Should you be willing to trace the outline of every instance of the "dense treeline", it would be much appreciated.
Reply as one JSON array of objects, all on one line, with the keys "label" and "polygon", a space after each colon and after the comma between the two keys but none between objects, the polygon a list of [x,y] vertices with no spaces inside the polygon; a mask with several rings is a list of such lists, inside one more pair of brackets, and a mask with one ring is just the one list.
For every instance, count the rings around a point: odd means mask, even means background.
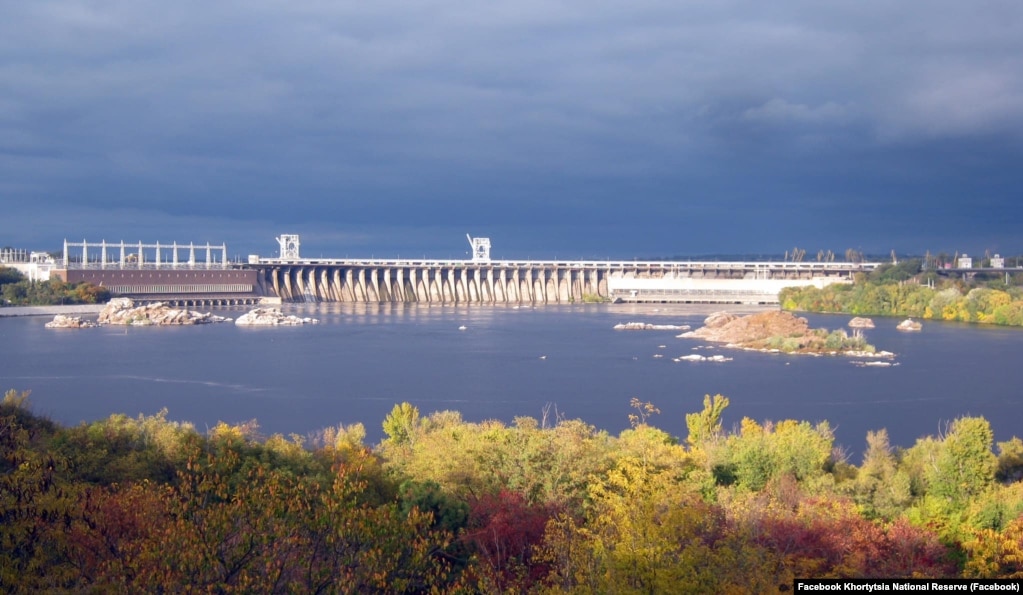
[{"label": "dense treeline", "polygon": [[632,427],[615,437],[577,420],[516,418],[513,424],[467,422],[451,410],[424,416],[411,404],[397,405],[383,423],[387,438],[373,449],[364,444],[365,428],[359,424],[329,429],[305,441],[296,436],[259,438],[256,424],[218,425],[205,435],[162,414],[132,418],[121,416],[65,428],[29,412],[23,395],[10,390],[0,406],[0,590],[7,592],[72,591],[109,592],[530,592],[542,593],[771,592],[790,589],[792,577],[1023,577],[1023,443],[1017,438],[995,445],[988,421],[975,417],[958,418],[940,437],[924,437],[909,449],[891,448],[884,429],[869,434],[863,464],[853,467],[836,451],[830,426],[790,420],[760,423],[745,418],[732,433],[722,429],[728,399],[706,396],[702,410],[686,416],[688,435],[683,443],[650,424],[656,406],[633,399]]},{"label": "dense treeline", "polygon": [[6,305],[23,306],[69,304],[95,304],[109,301],[111,294],[107,288],[84,282],[73,284],[56,279],[33,282],[29,281],[15,269],[0,266],[0,306]]},{"label": "dense treeline", "polygon": [[788,287],[779,292],[779,300],[783,309],[812,312],[846,313],[856,315],[884,315],[1014,326],[1023,326],[1023,289],[998,281],[982,285],[970,284],[957,280],[926,278],[931,283],[923,284],[918,261],[907,261],[896,266],[887,265],[875,271],[869,276],[859,276],[853,284],[832,284],[820,289],[813,287]]}]

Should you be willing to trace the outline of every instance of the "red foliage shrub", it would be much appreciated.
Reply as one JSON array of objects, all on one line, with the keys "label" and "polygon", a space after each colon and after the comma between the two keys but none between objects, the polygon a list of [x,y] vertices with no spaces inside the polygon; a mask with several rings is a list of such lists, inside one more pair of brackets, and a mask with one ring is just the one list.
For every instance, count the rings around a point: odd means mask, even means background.
[{"label": "red foliage shrub", "polygon": [[548,574],[549,570],[546,564],[536,563],[533,559],[534,547],[542,542],[547,522],[557,511],[554,505],[530,505],[521,494],[507,490],[502,490],[495,494],[488,494],[480,497],[470,503],[469,523],[462,536],[463,540],[475,548],[477,564],[469,573],[476,572],[478,580],[491,588],[503,592],[519,590],[536,583]]}]

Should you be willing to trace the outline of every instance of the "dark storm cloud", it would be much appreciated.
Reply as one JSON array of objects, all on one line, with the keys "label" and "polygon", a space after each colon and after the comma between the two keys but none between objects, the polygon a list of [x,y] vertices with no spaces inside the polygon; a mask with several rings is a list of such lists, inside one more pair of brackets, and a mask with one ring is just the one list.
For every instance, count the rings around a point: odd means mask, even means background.
[{"label": "dark storm cloud", "polygon": [[0,196],[4,209],[0,243],[49,247],[65,236],[152,241],[224,241],[244,252],[271,252],[275,233],[302,233],[304,247],[329,254],[462,253],[465,232],[494,236],[495,254],[635,256],[818,248],[1020,250],[1011,221],[1018,220],[1023,114],[1023,9],[1016,1],[911,4],[883,2],[514,2],[339,2],[250,0],[246,2],[38,1],[6,3],[0,25]]}]

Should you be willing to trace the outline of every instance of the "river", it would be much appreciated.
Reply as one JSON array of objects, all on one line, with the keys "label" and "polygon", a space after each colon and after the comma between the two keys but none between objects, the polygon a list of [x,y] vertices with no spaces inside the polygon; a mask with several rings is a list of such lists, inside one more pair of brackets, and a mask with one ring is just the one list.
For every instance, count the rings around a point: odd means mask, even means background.
[{"label": "river", "polygon": [[[698,326],[714,306],[584,304],[540,307],[343,304],[285,305],[285,312],[319,318],[322,324],[299,327],[255,328],[223,324],[188,327],[44,329],[49,317],[0,318],[0,389],[32,390],[32,410],[69,425],[118,413],[149,415],[167,407],[170,419],[193,422],[201,431],[221,420],[233,423],[256,419],[263,433],[308,435],[331,424],[364,422],[371,442],[382,439],[381,422],[396,402],[410,401],[424,413],[457,409],[468,420],[497,419],[509,423],[517,416],[578,418],[615,434],[628,426],[630,397],[651,402],[662,411],[648,421],[681,439],[686,435],[684,414],[701,409],[704,394],[722,393],[732,401],[723,418],[729,429],[746,416],[759,420],[830,421],[837,439],[858,462],[868,429],[888,428],[893,444],[910,447],[917,437],[940,434],[950,421],[962,415],[984,415],[992,424],[997,442],[1022,434],[1023,402],[1015,367],[1023,361],[1023,330],[926,321],[922,333],[896,332],[897,319],[874,318],[878,328],[866,331],[868,341],[897,355],[891,368],[857,367],[844,357],[786,356],[703,347],[703,342],[677,338],[678,331],[615,331],[612,326],[625,321]],[[849,315],[808,315],[812,327],[844,328]],[[693,353],[727,355],[731,362],[675,362],[672,358]],[[239,316],[245,309],[217,308],[218,315]]]}]

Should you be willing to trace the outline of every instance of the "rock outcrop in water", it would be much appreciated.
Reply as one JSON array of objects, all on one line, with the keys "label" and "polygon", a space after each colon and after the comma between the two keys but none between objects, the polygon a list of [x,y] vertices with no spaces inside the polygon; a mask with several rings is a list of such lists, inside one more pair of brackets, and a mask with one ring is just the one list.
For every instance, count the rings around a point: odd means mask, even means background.
[{"label": "rock outcrop in water", "polygon": [[681,338],[698,338],[710,341],[745,346],[774,337],[802,337],[810,331],[807,320],[782,311],[769,311],[741,317],[727,312],[712,313],[704,322],[705,326],[699,329],[681,334]]},{"label": "rock outcrop in water", "polygon": [[273,308],[257,308],[235,319],[235,325],[252,326],[293,326],[307,324],[318,324],[319,320],[307,317],[299,317],[292,315],[285,315],[279,309]]},{"label": "rock outcrop in water", "polygon": [[824,329],[810,329],[808,320],[783,311],[769,311],[741,317],[728,313],[715,313],[705,319],[705,327],[679,335],[680,338],[697,338],[714,342],[725,343],[729,346],[761,351],[821,355],[849,355],[861,357],[893,357],[891,353],[883,351],[878,352],[861,337],[848,337],[844,330],[829,332]]},{"label": "rock outcrop in water", "polygon": [[897,325],[896,329],[902,331],[922,331],[922,324],[918,322],[911,319],[907,319]]},{"label": "rock outcrop in water", "polygon": [[871,329],[875,328],[875,324],[871,319],[862,317],[853,317],[848,324],[849,327],[855,329]]},{"label": "rock outcrop in water", "polygon": [[688,330],[691,328],[687,325],[677,325],[655,324],[639,322],[618,323],[612,328],[615,330]]},{"label": "rock outcrop in water", "polygon": [[722,311],[716,312],[709,315],[704,321],[705,328],[719,328],[724,326],[731,322],[740,318],[740,316],[730,312]]},{"label": "rock outcrop in water", "polygon": [[96,324],[88,320],[83,320],[79,317],[68,316],[59,314],[54,317],[52,321],[45,324],[45,328],[53,329],[54,328],[60,329],[67,328],[93,328],[97,326]]},{"label": "rock outcrop in water", "polygon": [[97,322],[102,325],[156,326],[177,325],[190,325],[226,322],[232,319],[205,313],[173,308],[161,302],[144,305],[136,307],[133,300],[129,298],[113,298],[99,314]]},{"label": "rock outcrop in water", "polygon": [[721,355],[704,356],[697,354],[690,354],[692,355],[687,355],[676,358],[672,361],[679,362],[687,361],[690,362],[713,362],[718,363],[731,361],[734,359]]}]

